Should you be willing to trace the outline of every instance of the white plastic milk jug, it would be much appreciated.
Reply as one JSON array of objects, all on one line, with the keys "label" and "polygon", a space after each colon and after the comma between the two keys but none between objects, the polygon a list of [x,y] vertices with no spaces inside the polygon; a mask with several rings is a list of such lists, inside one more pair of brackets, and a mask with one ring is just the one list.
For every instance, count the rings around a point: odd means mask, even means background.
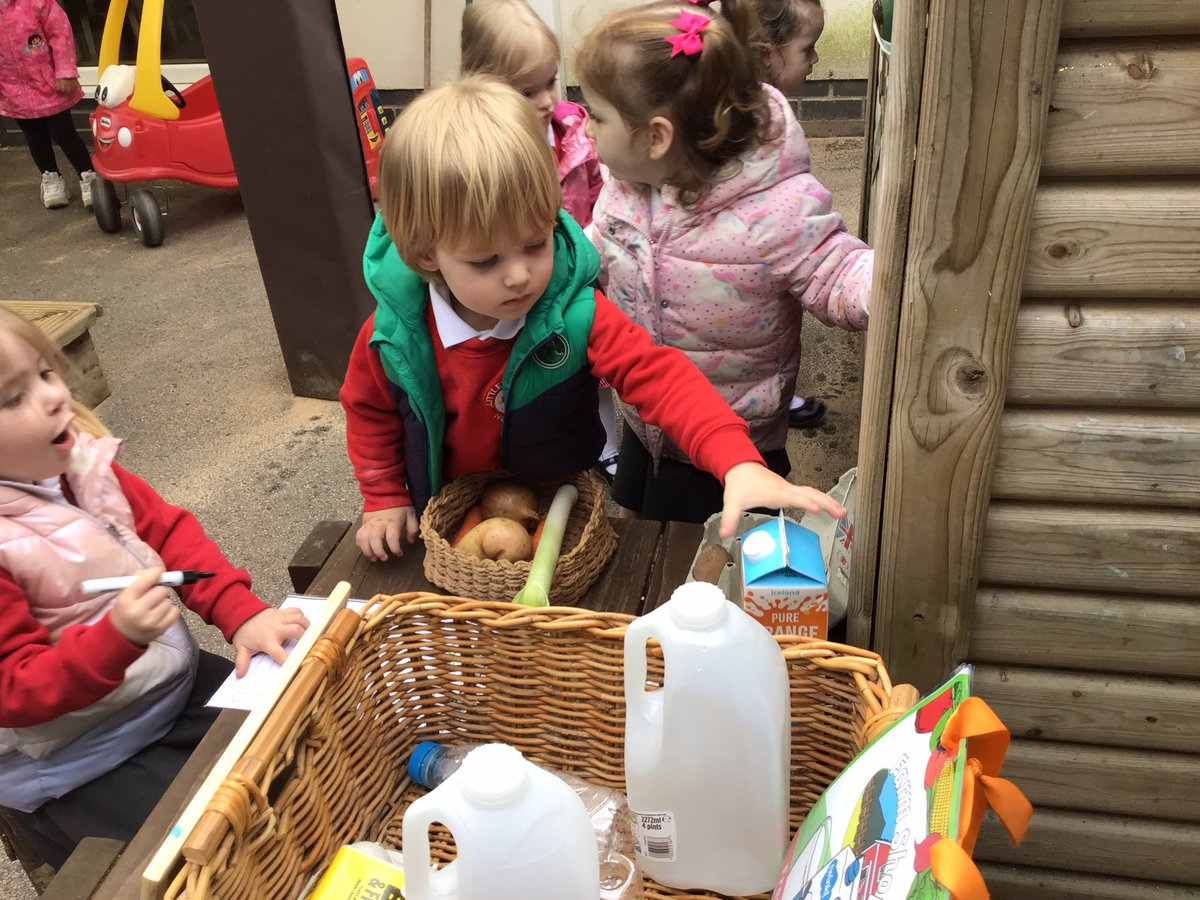
[{"label": "white plastic milk jug", "polygon": [[[739,896],[773,890],[780,874],[789,836],[790,701],[786,663],[774,637],[713,585],[697,581],[679,587],[666,604],[628,625],[624,645],[626,716],[625,774],[638,863],[645,874],[668,887],[704,889]],[[661,689],[646,690],[646,639],[655,638],[662,647],[665,675]]]},{"label": "white plastic milk jug", "polygon": [[[575,900],[598,900],[600,892],[596,841],[588,814],[577,794],[560,779],[526,760],[515,748],[500,743],[478,747],[466,756],[459,769],[434,790],[413,802],[404,815],[402,828],[407,900]],[[434,873],[430,869],[428,830],[434,820],[445,825],[455,838],[457,860]]]}]

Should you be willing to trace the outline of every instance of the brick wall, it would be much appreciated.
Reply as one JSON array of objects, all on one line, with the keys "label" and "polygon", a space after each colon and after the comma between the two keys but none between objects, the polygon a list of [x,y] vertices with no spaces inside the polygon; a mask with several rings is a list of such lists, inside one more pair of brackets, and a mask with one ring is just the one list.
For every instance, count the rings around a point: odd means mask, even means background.
[{"label": "brick wall", "polygon": [[819,80],[805,82],[800,97],[792,100],[793,108],[808,137],[849,136],[861,136],[864,132],[864,113],[868,82],[864,79],[844,80]]},{"label": "brick wall", "polygon": [[[863,135],[867,80],[815,80],[805,83],[800,96],[791,100],[794,110],[808,137],[849,136]],[[404,106],[419,94],[420,90],[385,90],[380,92],[382,101],[395,117]],[[92,97],[86,97],[71,110],[76,126],[89,145],[91,140],[88,116],[96,104]],[[23,138],[14,120],[0,117],[0,146],[23,146]],[[567,88],[567,97],[575,102],[582,102],[580,90],[575,85]]]},{"label": "brick wall", "polygon": [[[793,108],[808,137],[861,136],[864,132],[864,110],[866,101],[867,83],[865,79],[821,80],[806,82],[799,97],[790,99]],[[417,90],[385,90],[380,92],[383,103],[393,113],[393,121],[406,104],[421,92]],[[582,104],[582,95],[578,86],[568,86],[566,93],[567,99]]]}]

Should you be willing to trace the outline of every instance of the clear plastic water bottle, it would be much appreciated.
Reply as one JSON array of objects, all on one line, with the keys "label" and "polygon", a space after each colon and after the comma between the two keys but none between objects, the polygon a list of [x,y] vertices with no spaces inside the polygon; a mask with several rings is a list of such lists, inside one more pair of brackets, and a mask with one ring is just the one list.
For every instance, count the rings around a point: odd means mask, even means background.
[{"label": "clear plastic water bottle", "polygon": [[[593,784],[569,773],[542,766],[576,791],[588,813],[596,836],[599,857],[601,900],[640,900],[644,896],[641,876],[633,862],[633,840],[626,798],[621,792]],[[475,743],[445,745],[431,740],[417,745],[410,756],[407,769],[411,781],[433,790],[458,769],[469,752],[482,745]]]}]

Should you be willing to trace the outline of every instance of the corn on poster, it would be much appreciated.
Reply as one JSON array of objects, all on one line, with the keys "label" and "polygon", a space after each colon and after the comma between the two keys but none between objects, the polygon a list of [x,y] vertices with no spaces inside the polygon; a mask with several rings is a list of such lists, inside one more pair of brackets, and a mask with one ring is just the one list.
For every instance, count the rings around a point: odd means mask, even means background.
[{"label": "corn on poster", "polygon": [[931,875],[930,848],[942,837],[957,838],[966,741],[951,755],[938,742],[949,716],[969,694],[971,669],[965,665],[944,685],[912,709],[867,748],[839,776],[816,803],[795,836],[773,900],[939,900],[950,895]]}]

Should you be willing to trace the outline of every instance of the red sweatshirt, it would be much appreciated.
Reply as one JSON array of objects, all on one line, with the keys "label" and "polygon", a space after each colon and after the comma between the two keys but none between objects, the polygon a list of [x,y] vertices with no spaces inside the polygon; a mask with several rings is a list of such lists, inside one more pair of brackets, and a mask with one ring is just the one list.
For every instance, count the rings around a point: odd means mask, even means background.
[{"label": "red sweatshirt", "polygon": [[[91,625],[69,626],[56,644],[51,644],[48,632],[31,614],[24,592],[6,571],[0,568],[0,727],[29,727],[88,706],[107,695],[123,681],[126,668],[146,650],[128,641],[113,625],[108,613]],[[148,483],[113,463],[113,470],[133,513],[137,535],[158,552],[169,569],[194,569],[216,572],[215,577],[176,589],[186,605],[205,620],[219,627],[228,641],[244,622],[268,607],[251,592],[248,572],[232,566],[189,511],[166,503]]]},{"label": "red sweatshirt", "polygon": [[[721,480],[734,464],[763,461],[750,439],[747,424],[732,411],[700,371],[681,351],[656,345],[650,336],[598,291],[595,295],[595,313],[588,345],[588,363],[593,374],[608,381],[623,400],[638,409],[644,419],[662,428],[688,455],[695,465]],[[402,450],[403,424],[378,354],[369,344],[374,328],[374,316],[365,322],[353,348],[341,394],[347,421],[347,446],[367,511],[411,505]],[[499,462],[501,421],[488,406],[492,390],[504,368],[502,363],[497,374],[497,344],[511,347],[511,341],[467,341],[448,350],[442,348],[430,316],[440,384],[446,408],[445,475],[449,478],[494,467]]]}]

